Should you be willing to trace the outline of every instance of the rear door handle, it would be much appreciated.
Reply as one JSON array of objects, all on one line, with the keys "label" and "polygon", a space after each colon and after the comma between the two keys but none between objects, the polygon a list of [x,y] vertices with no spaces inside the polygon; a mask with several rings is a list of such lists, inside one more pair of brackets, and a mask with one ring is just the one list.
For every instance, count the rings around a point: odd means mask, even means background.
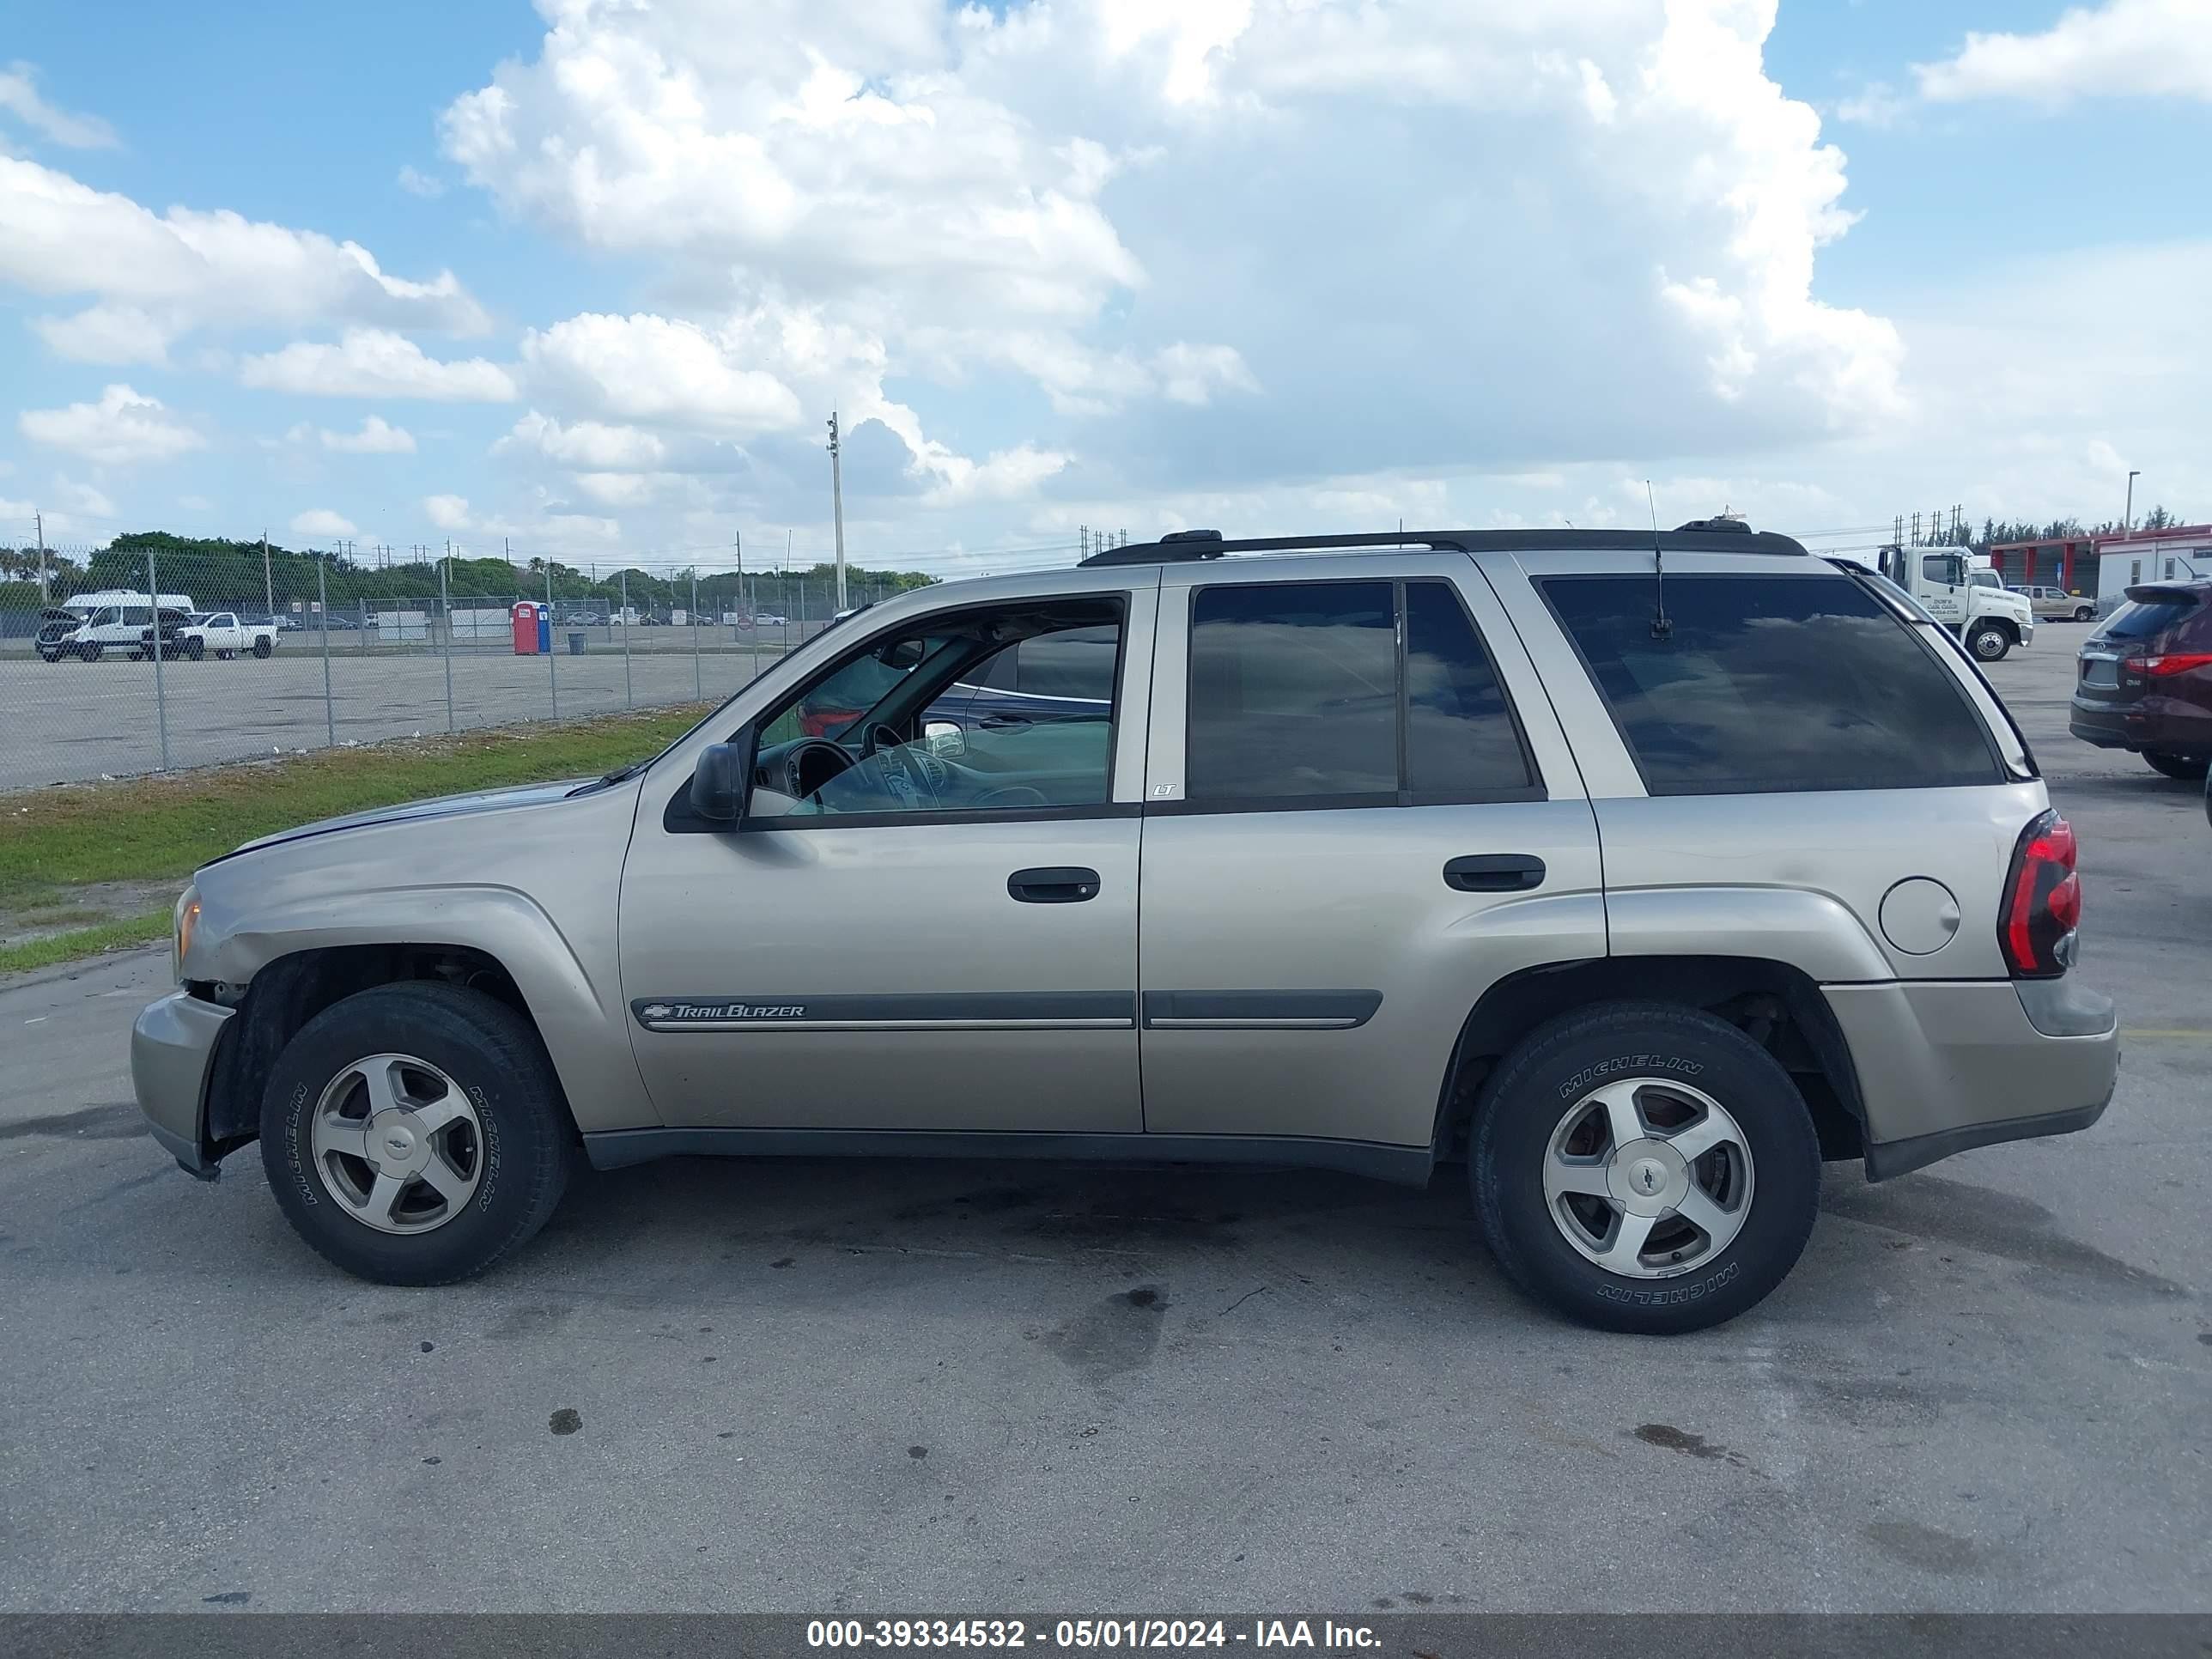
[{"label": "rear door handle", "polygon": [[1052,866],[1020,869],[1008,877],[1008,893],[1018,902],[1037,903],[1062,903],[1085,902],[1097,896],[1102,881],[1097,870],[1078,866]]},{"label": "rear door handle", "polygon": [[1547,876],[1544,860],[1531,854],[1508,854],[1466,855],[1449,860],[1443,868],[1445,884],[1460,891],[1486,892],[1523,890],[1538,887]]}]

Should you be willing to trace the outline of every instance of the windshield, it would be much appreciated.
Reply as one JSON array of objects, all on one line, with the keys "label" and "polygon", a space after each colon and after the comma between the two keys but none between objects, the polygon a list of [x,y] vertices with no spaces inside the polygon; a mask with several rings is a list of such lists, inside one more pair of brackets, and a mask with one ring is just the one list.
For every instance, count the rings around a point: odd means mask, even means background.
[{"label": "windshield", "polygon": [[1972,573],[1972,581],[1973,585],[1980,586],[1998,587],[2002,585],[1993,571],[1978,570]]}]

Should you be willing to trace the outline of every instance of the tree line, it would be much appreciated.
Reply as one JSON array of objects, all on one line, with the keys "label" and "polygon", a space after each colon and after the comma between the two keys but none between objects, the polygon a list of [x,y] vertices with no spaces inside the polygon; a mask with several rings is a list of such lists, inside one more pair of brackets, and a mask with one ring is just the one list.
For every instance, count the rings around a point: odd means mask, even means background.
[{"label": "tree line", "polygon": [[[1933,534],[1923,529],[1923,545],[1966,547],[1978,556],[1986,555],[1990,546],[2043,540],[2083,539],[2094,536],[2119,534],[2124,527],[2121,521],[2108,520],[2087,526],[2076,516],[2039,522],[1985,518],[1978,530],[1963,519],[1957,526],[1942,525]],[[2173,528],[2185,520],[2160,504],[2139,517],[2132,527],[2137,532]]]},{"label": "tree line", "polygon": [[[536,557],[523,566],[498,556],[370,563],[357,556],[294,550],[271,544],[263,542],[187,537],[153,532],[126,533],[82,559],[46,552],[46,592],[56,604],[76,592],[112,588],[144,592],[149,551],[163,592],[190,592],[200,601],[259,610],[265,597],[280,612],[325,597],[334,610],[398,600],[435,600],[443,563],[446,590],[454,599],[543,598],[550,574],[556,602],[615,607],[624,597],[635,610],[663,613],[692,605],[695,577],[698,607],[710,614],[745,611],[757,597],[763,608],[783,604],[784,584],[800,580],[825,588],[835,580],[834,566],[825,562],[779,573],[747,572],[742,593],[736,572],[693,570],[650,572],[633,564],[601,572]],[[40,603],[40,552],[33,548],[0,549],[0,609],[35,608]],[[878,594],[929,585],[939,579],[918,572],[876,570],[848,565],[847,586]]]}]

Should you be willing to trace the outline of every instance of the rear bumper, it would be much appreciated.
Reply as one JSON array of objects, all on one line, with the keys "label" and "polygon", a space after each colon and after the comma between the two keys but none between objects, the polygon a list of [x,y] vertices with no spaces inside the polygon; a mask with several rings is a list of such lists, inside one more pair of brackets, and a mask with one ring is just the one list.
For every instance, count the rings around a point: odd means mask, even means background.
[{"label": "rear bumper", "polygon": [[1869,1180],[1887,1180],[1962,1151],[2005,1141],[2075,1132],[2096,1121],[2108,1105],[2116,1083],[2119,1048],[2116,1012],[2111,1000],[2068,976],[2045,981],[1947,981],[1829,986],[1823,988],[1851,1052],[1866,1115],[1865,1161]]},{"label": "rear bumper", "polygon": [[203,1123],[208,1080],[218,1038],[234,1012],[176,990],[145,1007],[133,1027],[131,1048],[135,1096],[154,1137],[190,1174],[212,1179],[216,1164],[205,1152]]},{"label": "rear bumper", "polygon": [[2074,737],[2101,747],[2198,753],[2212,752],[2212,711],[2180,697],[2148,694],[2131,702],[2109,702],[2087,700],[2077,694],[2069,703],[2069,730]]}]

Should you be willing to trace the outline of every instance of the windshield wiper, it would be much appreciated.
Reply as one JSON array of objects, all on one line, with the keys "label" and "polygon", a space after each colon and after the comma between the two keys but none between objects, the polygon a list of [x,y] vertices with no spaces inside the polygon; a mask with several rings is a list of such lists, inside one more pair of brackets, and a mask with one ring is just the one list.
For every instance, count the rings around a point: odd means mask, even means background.
[{"label": "windshield wiper", "polygon": [[624,782],[643,772],[657,757],[650,757],[605,775],[595,781],[580,785],[568,793],[568,798]]}]

